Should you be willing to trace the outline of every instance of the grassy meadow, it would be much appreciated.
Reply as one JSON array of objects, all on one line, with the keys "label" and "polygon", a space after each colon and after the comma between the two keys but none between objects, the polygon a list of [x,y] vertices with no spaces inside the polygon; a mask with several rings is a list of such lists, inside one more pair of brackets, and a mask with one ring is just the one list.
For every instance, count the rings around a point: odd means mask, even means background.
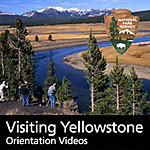
[{"label": "grassy meadow", "polygon": [[121,55],[115,51],[113,47],[105,47],[101,49],[108,63],[114,63],[115,61],[115,57],[113,56],[118,56],[119,60],[119,63],[124,64],[130,64],[135,65],[146,66],[150,67],[150,44],[148,45],[133,45],[129,48],[125,54]]},{"label": "grassy meadow", "polygon": [[[43,26],[34,26],[26,27],[28,31],[32,33],[32,34],[36,34],[47,33],[47,34],[52,33],[58,33],[62,32],[60,33],[67,32],[81,32],[90,31],[91,28],[94,31],[101,31],[105,30],[105,24],[101,23],[92,24],[92,23],[90,24],[73,24],[63,25]],[[145,21],[147,22],[140,22],[139,25],[139,30],[150,30],[150,21]],[[8,26],[0,26],[0,33],[7,29],[8,30],[13,31],[14,29],[15,28],[11,28]]]}]

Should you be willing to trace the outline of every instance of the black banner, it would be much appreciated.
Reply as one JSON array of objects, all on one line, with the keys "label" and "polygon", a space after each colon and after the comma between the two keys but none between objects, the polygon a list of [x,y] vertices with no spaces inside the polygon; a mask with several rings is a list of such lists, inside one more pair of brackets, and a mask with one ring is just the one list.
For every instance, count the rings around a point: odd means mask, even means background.
[{"label": "black banner", "polygon": [[0,116],[0,150],[14,150],[27,149],[25,150],[34,149],[81,149],[92,149],[90,150],[99,149],[107,149],[130,150],[137,149],[144,150],[150,150],[150,116],[96,116],[93,115],[89,116]]}]

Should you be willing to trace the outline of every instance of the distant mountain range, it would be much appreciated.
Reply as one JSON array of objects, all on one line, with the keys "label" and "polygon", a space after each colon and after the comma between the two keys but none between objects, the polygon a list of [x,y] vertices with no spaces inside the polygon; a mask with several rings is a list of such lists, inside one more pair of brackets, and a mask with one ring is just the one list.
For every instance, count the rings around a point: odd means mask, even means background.
[{"label": "distant mountain range", "polygon": [[[15,23],[16,18],[18,17],[22,19],[26,25],[45,25],[50,24],[48,25],[67,23],[89,23],[104,22],[104,15],[109,14],[111,14],[114,9],[115,11],[115,8],[101,9],[95,9],[83,10],[75,8],[67,9],[65,9],[61,7],[47,7],[47,8],[40,10],[35,11],[35,10],[24,13],[21,15],[5,13],[6,12],[0,12],[0,25],[14,25]],[[142,17],[141,20],[150,20],[150,11],[142,11],[138,12],[132,13]],[[142,19],[143,18],[145,19]]]},{"label": "distant mountain range", "polygon": [[112,8],[106,9],[97,9],[81,10],[76,8],[66,9],[65,9],[61,7],[48,7],[48,8],[40,10],[27,12],[22,15],[22,16],[27,17],[42,17],[57,18],[57,19],[64,18],[68,18],[85,17],[92,17],[99,16],[107,14],[111,14],[112,10],[116,10]]},{"label": "distant mountain range", "polygon": [[[66,9],[65,9],[61,7],[47,7],[47,8],[40,10],[34,11],[30,11],[22,14],[22,15],[19,16],[25,17],[39,17],[44,18],[42,17],[55,18],[59,19],[62,18],[68,18],[75,17],[73,18],[80,17],[92,17],[99,16],[107,14],[111,14],[113,10],[115,10],[114,8],[102,9],[97,9],[81,10],[76,8]],[[0,11],[0,16],[14,16],[16,15],[18,16],[20,15],[14,14],[5,13]]]}]

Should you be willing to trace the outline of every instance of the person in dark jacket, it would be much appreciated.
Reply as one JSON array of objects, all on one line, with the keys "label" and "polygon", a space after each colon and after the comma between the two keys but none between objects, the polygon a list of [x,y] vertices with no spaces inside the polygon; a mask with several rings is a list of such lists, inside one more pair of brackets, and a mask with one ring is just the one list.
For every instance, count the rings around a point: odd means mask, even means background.
[{"label": "person in dark jacket", "polygon": [[27,102],[27,106],[29,106],[29,91],[27,85],[27,81],[25,81],[24,84],[22,84],[20,88],[21,92],[22,100],[22,105],[24,108],[25,104],[25,100]]},{"label": "person in dark jacket", "polygon": [[43,91],[41,86],[38,86],[35,91],[35,94],[38,100],[38,103],[40,107],[42,104],[42,99]]}]

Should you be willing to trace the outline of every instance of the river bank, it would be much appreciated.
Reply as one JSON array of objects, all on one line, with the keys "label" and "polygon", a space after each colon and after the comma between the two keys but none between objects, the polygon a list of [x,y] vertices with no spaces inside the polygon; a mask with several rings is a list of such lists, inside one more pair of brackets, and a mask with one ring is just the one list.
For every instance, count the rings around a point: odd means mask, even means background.
[{"label": "river bank", "polygon": [[[57,49],[66,48],[75,46],[79,46],[84,45],[88,43],[88,39],[89,33],[86,33],[86,35],[79,34],[77,35],[72,34],[70,39],[65,37],[68,35],[63,34],[64,36],[59,39],[55,38],[53,38],[55,39],[50,41],[46,40],[49,37],[47,36],[49,35],[43,35],[41,36],[44,36],[44,39],[42,39],[37,42],[36,43],[33,39],[31,42],[31,43],[33,47],[33,51],[41,51]],[[108,39],[106,33],[96,33],[94,34],[93,34],[96,38],[98,42],[98,43],[103,42],[108,42]],[[138,33],[136,37],[139,37],[150,36],[150,33]],[[45,36],[46,36],[46,39],[45,38]],[[32,39],[34,38],[33,36]],[[40,39],[40,36],[39,37]]]},{"label": "river bank", "polygon": [[[135,69],[140,78],[146,79],[150,79],[150,42],[140,42],[142,43],[137,43],[132,45],[130,49],[123,55],[118,54],[113,48],[114,47],[108,47],[100,48],[102,51],[103,55],[106,59],[107,63],[106,74],[109,74],[112,68],[115,64],[115,56],[118,56],[119,62],[124,67],[125,71],[125,73],[129,74],[129,72],[132,66],[136,68]],[[80,52],[80,53],[73,54],[68,56],[64,58],[66,64],[70,65],[75,68],[77,69],[84,70],[84,63],[83,65],[84,59],[83,61],[82,54],[84,52]]]},{"label": "river bank", "polygon": [[[67,48],[71,47],[84,45],[88,43],[88,38],[84,39],[85,38],[81,39],[83,38],[79,39],[69,39],[65,40],[63,39],[48,41],[41,41],[37,42],[33,41],[31,43],[33,47],[33,51],[40,51],[51,50],[56,49]],[[97,38],[98,42],[106,42],[108,41],[107,37],[100,37],[102,38]]]}]

